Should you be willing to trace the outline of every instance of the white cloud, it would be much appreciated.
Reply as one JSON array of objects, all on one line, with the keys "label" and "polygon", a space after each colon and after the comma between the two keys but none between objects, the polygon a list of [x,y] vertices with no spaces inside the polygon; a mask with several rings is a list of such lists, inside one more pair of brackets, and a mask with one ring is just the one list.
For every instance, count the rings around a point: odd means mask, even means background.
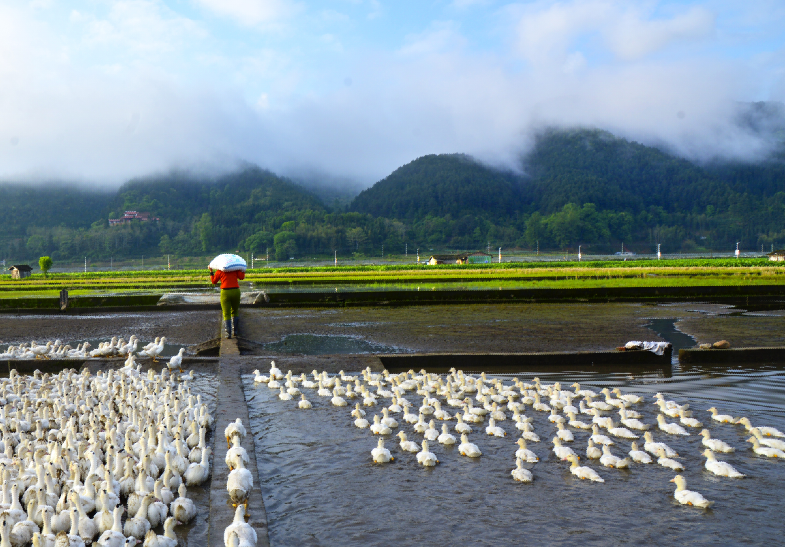
[{"label": "white cloud", "polygon": [[582,39],[598,39],[619,59],[634,60],[686,40],[700,40],[711,36],[715,28],[715,14],[703,7],[692,7],[669,18],[654,18],[649,3],[625,2],[617,0],[574,0],[566,3],[538,2],[512,8],[511,12],[518,15],[517,38],[518,51],[525,58],[534,64],[546,64],[566,57],[575,43]]},{"label": "white cloud", "polygon": [[301,12],[304,8],[303,3],[286,0],[195,0],[198,4],[221,16],[227,17],[244,26],[261,26],[279,22]]},{"label": "white cloud", "polygon": [[638,13],[628,12],[621,14],[618,21],[608,32],[607,40],[613,52],[619,57],[627,60],[640,58],[650,53],[657,51],[674,43],[687,40],[695,40],[710,37],[715,29],[715,15],[706,9],[699,7],[694,7],[683,13],[668,19],[644,20]]},{"label": "white cloud", "polygon": [[70,22],[79,25],[84,25],[83,38],[88,46],[104,48],[108,46],[121,48],[132,54],[152,54],[156,56],[177,50],[197,39],[207,37],[207,32],[200,24],[171,10],[160,2],[153,0],[115,0],[109,4],[108,12],[105,17],[73,10],[70,15]]},{"label": "white cloud", "polygon": [[458,25],[453,21],[437,21],[432,23],[429,29],[422,33],[407,35],[404,40],[406,44],[398,50],[401,55],[424,55],[438,53],[462,47],[466,41],[460,33]]},{"label": "white cloud", "polygon": [[[307,40],[295,36],[295,47],[272,40],[236,49],[238,40],[223,50],[208,21],[196,22],[155,0],[122,0],[101,4],[100,10],[90,8],[92,0],[75,6],[70,19],[46,23],[37,9],[0,7],[0,178],[55,177],[116,185],[131,177],[176,167],[205,166],[231,168],[239,161],[250,161],[283,174],[318,172],[371,184],[404,163],[426,153],[467,152],[493,164],[515,165],[537,131],[546,126],[598,126],[643,143],[665,145],[690,158],[756,158],[768,151],[767,142],[736,127],[733,117],[735,100],[785,99],[783,49],[736,61],[720,55],[653,55],[695,40],[699,45],[718,39],[712,12],[671,6],[668,11],[652,11],[653,1],[573,0],[566,3],[537,2],[506,9],[500,18],[515,42],[507,51],[477,50],[461,31],[469,24],[452,10],[453,21],[423,22],[421,32],[398,38],[395,46],[363,43],[361,52],[352,36],[325,25],[317,11]],[[345,47],[343,54],[324,53],[325,41]],[[232,29],[232,33],[258,38],[257,29]],[[368,2],[355,6],[354,17],[364,17]]]}]

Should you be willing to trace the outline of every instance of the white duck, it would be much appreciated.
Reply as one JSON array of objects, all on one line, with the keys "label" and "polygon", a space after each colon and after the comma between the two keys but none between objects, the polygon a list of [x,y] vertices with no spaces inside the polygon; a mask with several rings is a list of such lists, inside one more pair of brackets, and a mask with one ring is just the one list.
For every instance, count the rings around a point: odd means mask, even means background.
[{"label": "white duck", "polygon": [[678,475],[669,481],[676,483],[676,489],[674,493],[674,497],[681,505],[689,505],[703,508],[707,508],[715,503],[705,499],[702,495],[697,492],[691,491],[686,489],[686,482],[682,475]]},{"label": "white duck", "polygon": [[681,424],[689,427],[698,428],[704,425],[698,420],[694,418],[689,417],[684,409],[679,409],[679,415]]},{"label": "white duck", "polygon": [[255,546],[257,542],[257,534],[253,527],[246,522],[244,517],[248,510],[243,506],[238,506],[235,511],[233,522],[224,530],[224,539],[225,545],[229,546],[229,540],[232,535],[236,534],[241,544]]},{"label": "white duck", "polygon": [[254,383],[267,383],[270,381],[270,377],[262,375],[258,369],[253,370],[254,378]]},{"label": "white duck", "polygon": [[434,466],[439,463],[438,459],[434,453],[429,451],[428,441],[423,439],[422,444],[422,450],[416,455],[418,463],[422,464],[421,465],[429,467]]},{"label": "white duck", "polygon": [[785,451],[785,442],[775,438],[769,437],[764,437],[758,428],[753,428],[749,430],[758,440],[761,445],[768,446],[777,449]]},{"label": "white duck", "polygon": [[374,463],[386,463],[394,460],[394,458],[391,454],[389,450],[384,447],[384,439],[379,438],[378,442],[377,447],[372,450],[371,453]]},{"label": "white duck", "polygon": [[474,458],[482,455],[482,453],[478,447],[473,443],[469,442],[467,435],[465,433],[461,435],[461,442],[458,447],[459,451],[461,455]]},{"label": "white duck", "polygon": [[633,461],[637,463],[649,464],[653,461],[651,457],[647,452],[639,450],[637,443],[633,441],[631,445],[631,449],[628,454]]},{"label": "white duck", "polygon": [[761,446],[757,438],[753,436],[746,441],[752,443],[753,447],[752,448],[755,453],[762,456],[773,458],[785,458],[785,451],[780,450],[775,448],[765,446]]},{"label": "white duck", "polygon": [[239,465],[230,472],[227,481],[227,490],[234,505],[245,504],[253,488],[253,475],[245,466],[243,460],[236,460],[235,463]]},{"label": "white duck", "polygon": [[[206,447],[202,452],[202,455],[200,463],[191,463],[188,467],[183,478],[188,486],[199,485],[205,482],[209,475],[210,464],[209,466],[210,447]],[[169,487],[174,488],[174,485]]]},{"label": "white duck", "polygon": [[236,436],[232,438],[233,445],[227,452],[225,459],[226,466],[231,470],[239,466],[238,462],[242,461],[243,466],[248,465],[250,462],[246,449],[241,446],[239,437]]},{"label": "white duck", "polygon": [[242,419],[238,418],[235,421],[230,423],[225,429],[225,435],[227,443],[227,448],[231,448],[231,437],[235,436],[235,435],[239,436],[241,441],[245,438],[246,434],[246,429],[242,423]]},{"label": "white duck", "polygon": [[707,429],[703,429],[699,434],[703,437],[702,444],[715,452],[729,453],[735,451],[735,448],[734,448],[720,439],[715,439],[711,438],[710,433]]},{"label": "white duck", "polygon": [[662,466],[671,469],[675,471],[680,471],[684,470],[684,466],[679,462],[667,457],[665,450],[660,446],[657,450],[657,454],[658,458],[657,463]]},{"label": "white duck", "polygon": [[437,439],[439,443],[446,445],[452,445],[457,442],[455,436],[449,433],[449,426],[446,424],[442,424],[442,432]]},{"label": "white duck", "polygon": [[676,435],[689,436],[689,434],[684,428],[677,424],[673,423],[666,423],[664,414],[657,414],[658,428],[669,434]]},{"label": "white duck", "polygon": [[602,465],[606,467],[621,469],[625,468],[629,468],[630,460],[626,458],[620,458],[612,454],[608,445],[602,445],[602,451],[603,453],[599,460]]},{"label": "white duck", "polygon": [[298,403],[298,408],[301,409],[310,409],[313,407],[312,406],[311,402],[306,399],[304,394],[301,394],[301,399]]},{"label": "white duck", "polygon": [[401,431],[397,435],[400,439],[400,446],[402,450],[409,452],[415,453],[419,451],[420,447],[414,442],[408,440],[405,432]]},{"label": "white duck", "polygon": [[154,531],[150,529],[145,538],[144,547],[178,547],[178,539],[174,531],[174,526],[181,523],[173,517],[168,517],[164,523],[164,535],[156,535]]},{"label": "white duck", "polygon": [[552,441],[554,445],[553,450],[554,454],[560,459],[565,460],[571,455],[575,455],[574,451],[571,448],[562,446],[561,441],[558,437],[553,437]]},{"label": "white duck", "polygon": [[638,430],[648,430],[651,425],[645,424],[638,419],[634,418],[628,416],[627,410],[623,408],[619,410],[620,418],[620,422],[627,427]]},{"label": "white duck", "polygon": [[529,463],[535,463],[539,461],[539,457],[531,450],[527,448],[526,441],[522,438],[518,438],[517,444],[519,447],[515,454],[516,459],[519,459]]},{"label": "white duck", "polygon": [[588,459],[600,459],[602,456],[602,450],[594,444],[594,442],[590,439],[589,439],[586,451],[586,455]]},{"label": "white duck", "polygon": [[574,435],[570,431],[565,428],[563,423],[557,423],[557,435],[562,441],[567,442],[574,442]]},{"label": "white duck", "polygon": [[[150,523],[147,519],[148,508],[154,499],[154,495],[151,493],[143,497],[139,509],[134,517],[127,520],[124,526],[123,531],[126,536],[132,536],[138,539],[142,539],[151,528]],[[72,531],[73,529],[73,520],[72,522]],[[72,520],[74,516],[72,513]]]},{"label": "white duck", "polygon": [[179,497],[172,501],[170,508],[171,515],[178,521],[185,523],[191,522],[196,515],[196,508],[193,501],[187,497],[187,489],[185,484],[181,484],[178,491]]},{"label": "white duck", "polygon": [[180,374],[184,372],[182,367],[183,357],[186,348],[181,348],[176,355],[172,356],[167,364],[167,366],[170,371],[174,371],[175,369],[179,369]]},{"label": "white duck", "polygon": [[610,438],[604,435],[599,433],[599,429],[597,424],[592,424],[592,431],[593,433],[590,439],[597,444],[606,445],[611,445],[616,444]]},{"label": "white duck", "polygon": [[705,463],[705,468],[712,473],[719,476],[723,476],[731,478],[742,478],[746,476],[739,472],[732,466],[726,462],[720,461],[717,460],[711,449],[705,449],[703,455],[708,459]]},{"label": "white duck", "polygon": [[572,455],[568,456],[567,460],[571,462],[570,471],[572,474],[581,479],[587,479],[594,482],[604,482],[604,481],[597,472],[590,468],[585,466],[578,466],[579,457],[573,453]]},{"label": "white duck", "polygon": [[533,482],[533,476],[530,470],[523,468],[523,460],[519,458],[516,458],[516,468],[511,471],[511,474],[514,480],[521,482]]},{"label": "white duck", "polygon": [[612,419],[610,421],[610,425],[607,429],[610,434],[617,437],[628,439],[637,439],[640,437],[633,433],[628,429],[623,427],[616,427]]},{"label": "white duck", "polygon": [[665,443],[659,442],[654,442],[653,437],[651,432],[644,432],[644,439],[645,441],[644,446],[644,450],[645,450],[653,455],[658,455],[658,449],[661,448],[665,451],[667,457],[671,458],[678,457],[678,453],[670,447]]},{"label": "white duck", "polygon": [[[763,436],[770,437],[776,437],[785,438],[785,433],[783,433],[777,429],[772,427],[757,426],[757,428]],[[745,417],[737,419],[736,424],[744,425],[748,431],[752,429],[752,426],[749,419]]]},{"label": "white duck", "polygon": [[716,407],[712,407],[706,410],[711,413],[711,419],[717,422],[722,423],[728,423],[732,424],[736,423],[736,419],[729,415],[719,414]]},{"label": "white duck", "polygon": [[456,413],[457,425],[456,423],[455,428],[456,432],[461,433],[467,433],[467,434],[472,432],[471,426],[463,421],[463,415],[460,413]]},{"label": "white duck", "polygon": [[374,415],[373,419],[373,423],[370,427],[371,433],[379,435],[389,435],[393,432],[390,428],[382,423],[378,415]]},{"label": "white duck", "polygon": [[497,426],[494,419],[490,417],[489,424],[486,428],[486,434],[492,436],[503,437],[507,435],[503,428]]}]

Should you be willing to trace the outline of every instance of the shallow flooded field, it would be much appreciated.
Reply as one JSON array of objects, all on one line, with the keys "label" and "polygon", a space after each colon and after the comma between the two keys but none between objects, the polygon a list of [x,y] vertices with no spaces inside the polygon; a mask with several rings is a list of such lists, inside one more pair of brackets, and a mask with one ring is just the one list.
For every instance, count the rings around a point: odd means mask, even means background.
[{"label": "shallow flooded field", "polygon": [[[655,440],[668,443],[680,454],[688,489],[695,490],[716,503],[709,511],[680,505],[673,498],[675,472],[656,465],[632,464],[631,470],[608,469],[584,457],[589,433],[574,429],[575,442],[567,444],[606,480],[603,484],[582,481],[569,474],[569,464],[556,458],[551,449],[556,429],[545,413],[526,408],[541,442],[527,444],[541,459],[538,463],[524,465],[534,473],[534,483],[526,484],[511,480],[518,433],[511,419],[500,422],[508,437],[490,437],[483,432],[488,420],[475,426],[469,437],[484,453],[477,460],[458,455],[458,448],[429,443],[441,463],[434,468],[422,468],[411,453],[402,452],[394,435],[387,436],[385,444],[396,460],[389,464],[373,464],[370,453],[379,438],[354,426],[349,407],[338,408],[312,390],[303,390],[315,408],[299,411],[296,401],[280,402],[275,391],[244,378],[252,428],[256,439],[261,485],[270,524],[271,545],[510,545],[543,544],[553,545],[684,544],[694,545],[769,544],[785,530],[780,511],[785,500],[785,461],[763,458],[752,453],[744,427],[712,422],[706,409],[715,404],[722,413],[748,416],[753,423],[785,429],[785,372],[777,367],[746,368],[675,370],[671,379],[655,373],[632,376],[624,374],[597,375],[565,372],[520,375],[526,381],[538,375],[544,383],[580,381],[582,388],[620,387],[622,391],[645,395],[646,403],[634,406],[646,423],[657,423],[652,396],[657,392],[689,406],[712,434],[737,448],[735,453],[717,455],[748,476],[743,479],[718,478],[705,470],[698,429],[688,437],[678,437],[653,429]],[[620,458],[630,450],[630,441],[617,439],[611,451]],[[398,416],[400,427],[417,444],[424,438]],[[420,397],[409,392],[407,397],[419,407]],[[368,417],[381,412],[381,404],[369,409]],[[500,377],[509,385],[512,376]]]}]

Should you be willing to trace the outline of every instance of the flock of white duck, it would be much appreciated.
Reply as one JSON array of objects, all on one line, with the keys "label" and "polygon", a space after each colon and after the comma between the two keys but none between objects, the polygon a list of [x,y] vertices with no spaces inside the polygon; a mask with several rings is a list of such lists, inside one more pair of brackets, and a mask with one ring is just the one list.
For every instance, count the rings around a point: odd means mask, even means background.
[{"label": "flock of white duck", "polygon": [[[4,352],[0,353],[0,359],[74,359],[97,358],[128,357],[132,355],[143,358],[151,358],[156,361],[164,350],[166,342],[166,337],[158,337],[138,351],[140,340],[132,334],[127,342],[122,338],[114,337],[109,341],[100,343],[94,350],[89,342],[79,343],[76,348],[64,343],[60,340],[49,341],[44,344],[39,344],[34,340],[28,343],[22,343],[16,346],[10,345]],[[181,348],[180,356],[185,351]]]},{"label": "flock of white duck", "polygon": [[[175,547],[178,543],[174,528],[195,518],[196,505],[188,496],[187,487],[204,483],[209,475],[210,450],[205,439],[214,419],[199,394],[192,393],[191,375],[177,377],[166,368],[158,375],[152,369],[143,375],[131,352],[123,368],[91,374],[67,369],[56,375],[36,373],[28,377],[12,371],[9,378],[0,380],[0,475],[2,479],[2,498],[0,502],[0,547],[33,545],[37,547],[79,547],[90,543],[108,547],[134,546],[138,543],[148,547]],[[50,348],[38,358],[52,357],[55,348],[65,351],[58,342],[40,346],[32,343],[25,349],[23,344],[14,350],[36,352],[42,347]],[[166,339],[158,340],[149,357],[159,354]],[[163,524],[163,536],[152,530]],[[117,340],[100,347],[118,347]],[[134,336],[130,343],[135,349],[137,342]]]},{"label": "flock of white duck", "polygon": [[[666,400],[659,392],[654,398],[659,411],[655,424],[644,423],[642,414],[632,408],[645,402],[640,396],[606,388],[597,393],[572,383],[574,391],[566,390],[558,383],[544,384],[536,377],[531,384],[514,378],[511,385],[482,375],[474,377],[452,368],[447,376],[411,371],[399,374],[376,374],[367,369],[359,375],[346,375],[342,372],[332,377],[325,372],[296,376],[289,371],[284,375],[273,360],[269,376],[254,370],[254,381],[277,391],[281,400],[290,401],[299,396],[298,409],[313,408],[300,388],[312,390],[319,397],[329,398],[333,406],[346,407],[351,399],[357,401],[351,413],[355,426],[379,435],[378,444],[370,453],[374,462],[385,463],[395,460],[384,441],[400,426],[397,417],[412,426],[415,433],[422,436],[421,444],[411,441],[403,430],[397,433],[401,451],[416,454],[417,463],[433,467],[440,462],[431,446],[457,444],[460,455],[473,458],[482,456],[480,448],[468,438],[474,432],[505,438],[508,432],[501,424],[510,420],[515,433],[519,433],[512,477],[515,481],[532,482],[535,474],[523,464],[534,464],[541,459],[526,444],[542,441],[526,411],[546,413],[553,426],[552,449],[557,457],[570,463],[570,471],[576,477],[600,483],[605,481],[593,467],[579,465],[578,449],[566,445],[575,442],[575,434],[583,430],[590,435],[584,451],[586,458],[610,469],[630,469],[636,464],[657,464],[677,472],[685,469],[676,452],[661,439],[656,442],[651,429],[659,429],[659,435],[691,436],[690,430],[699,432],[705,469],[720,477],[741,478],[745,476],[727,462],[718,460],[715,453],[731,453],[736,449],[720,439],[715,439],[699,420],[693,417],[688,405]],[[767,458],[785,458],[785,434],[772,427],[753,427],[749,419],[720,414],[714,406],[706,411],[715,423],[744,426],[751,436],[747,440],[755,454]],[[698,492],[687,490],[684,476],[677,475],[670,481],[676,484],[674,498],[682,504],[705,508],[713,505]],[[624,440],[632,443],[626,457],[621,457],[613,453]],[[365,409],[380,408],[370,421]],[[444,407],[459,409],[453,414]],[[450,424],[461,440],[451,433]]]},{"label": "flock of white duck", "polygon": [[247,510],[248,499],[253,488],[253,474],[245,467],[250,461],[246,450],[240,445],[246,435],[246,429],[238,417],[235,422],[231,422],[225,429],[225,433],[228,449],[225,462],[230,471],[227,481],[227,490],[232,503],[236,508],[234,520],[224,531],[224,541],[226,547],[254,547],[257,542],[257,534],[253,527],[244,521],[249,516]]}]

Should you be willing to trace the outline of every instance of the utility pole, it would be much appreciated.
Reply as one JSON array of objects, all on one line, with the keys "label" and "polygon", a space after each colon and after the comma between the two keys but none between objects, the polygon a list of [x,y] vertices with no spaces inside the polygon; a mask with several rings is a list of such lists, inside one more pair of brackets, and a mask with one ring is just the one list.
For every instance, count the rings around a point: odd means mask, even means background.
[{"label": "utility pole", "polygon": [[657,259],[660,260],[661,258],[661,249],[660,245],[662,245],[658,243],[657,246]]},{"label": "utility pole", "polygon": [[269,263],[269,247],[267,247],[266,250],[266,263]]},{"label": "utility pole", "polygon": [[337,266],[337,250],[335,250],[334,253],[334,265]]},{"label": "utility pole", "polygon": [[417,250],[417,262],[419,265],[420,261],[419,252],[419,247]]},{"label": "utility pole", "polygon": [[537,239],[537,257],[539,254],[539,242]]},{"label": "utility pole", "polygon": [[738,242],[736,243],[735,256],[736,258],[740,258],[740,254],[739,245],[740,242]]},{"label": "utility pole", "polygon": [[253,269],[254,265],[254,255],[252,252],[251,257],[251,269]]},{"label": "utility pole", "polygon": [[86,273],[86,269],[87,265],[86,257],[84,257],[84,273]]},{"label": "utility pole", "polygon": [[582,257],[581,250],[581,245],[579,245],[578,250],[578,261],[581,261]]},{"label": "utility pole", "polygon": [[167,270],[170,270],[170,256],[171,255],[167,254]]},{"label": "utility pole", "polygon": [[501,247],[499,247],[498,250],[498,260],[500,264],[501,262],[502,257],[501,254]]}]

